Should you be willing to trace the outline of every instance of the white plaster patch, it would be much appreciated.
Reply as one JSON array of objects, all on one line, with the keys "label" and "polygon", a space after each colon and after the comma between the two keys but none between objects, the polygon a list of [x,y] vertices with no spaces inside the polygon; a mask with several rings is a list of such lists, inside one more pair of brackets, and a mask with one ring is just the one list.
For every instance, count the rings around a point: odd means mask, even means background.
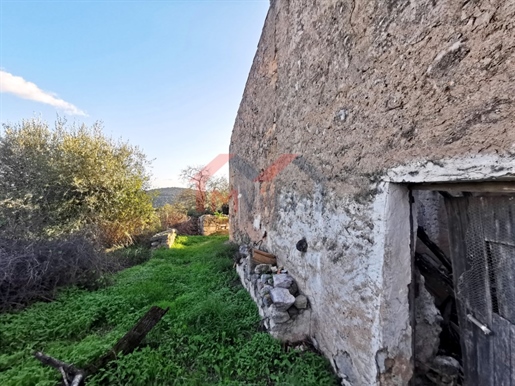
[{"label": "white plaster patch", "polygon": [[258,214],[258,215],[254,217],[253,226],[254,230],[259,231],[261,227],[261,215]]},{"label": "white plaster patch", "polygon": [[[356,379],[362,380],[363,384],[372,385],[376,383],[377,371],[375,364],[375,352],[382,347],[381,340],[382,330],[379,313],[381,302],[380,292],[383,278],[384,230],[382,223],[384,219],[387,183],[382,183],[380,190],[385,192],[376,196],[374,204],[359,204],[349,198],[342,198],[332,192],[323,192],[320,186],[307,196],[285,190],[280,193],[277,202],[277,217],[268,233],[267,247],[277,255],[279,264],[284,264],[297,282],[301,291],[306,294],[312,307],[311,336],[315,336],[323,353],[332,358],[342,352],[348,352],[355,369]],[[301,253],[295,249],[295,243],[304,236],[309,244],[307,252]]]},{"label": "white plaster patch", "polygon": [[389,171],[384,179],[386,181],[400,183],[430,183],[445,182],[478,181],[493,180],[501,178],[511,178],[515,179],[515,155],[506,156],[486,155],[478,155],[461,158],[444,159],[437,161],[419,161],[397,167]]}]

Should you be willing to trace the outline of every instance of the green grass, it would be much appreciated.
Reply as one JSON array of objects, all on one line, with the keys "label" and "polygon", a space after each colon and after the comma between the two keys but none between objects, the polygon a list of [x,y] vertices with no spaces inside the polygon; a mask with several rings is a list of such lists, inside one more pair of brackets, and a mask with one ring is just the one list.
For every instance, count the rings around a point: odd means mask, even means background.
[{"label": "green grass", "polygon": [[57,371],[41,364],[31,357],[34,351],[42,351],[52,356],[81,367],[107,351],[152,305],[171,307],[169,311],[134,352],[118,359],[110,366],[89,379],[87,385],[306,385],[337,385],[336,380],[326,360],[311,352],[283,351],[279,342],[256,329],[259,318],[255,305],[239,284],[237,276],[232,268],[231,247],[224,243],[228,238],[219,236],[205,237],[178,237],[172,250],[160,250],[146,263],[116,274],[113,286],[93,292],[75,289],[64,290],[55,302],[35,304],[22,312],[0,315],[0,386],[44,385],[55,386],[60,377]]}]

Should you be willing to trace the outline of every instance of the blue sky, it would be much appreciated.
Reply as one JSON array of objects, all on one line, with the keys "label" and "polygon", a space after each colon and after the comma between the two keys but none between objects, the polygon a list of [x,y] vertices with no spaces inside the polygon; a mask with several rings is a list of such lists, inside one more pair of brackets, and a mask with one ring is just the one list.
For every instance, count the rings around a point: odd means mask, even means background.
[{"label": "blue sky", "polygon": [[103,120],[106,134],[116,138],[120,137],[141,148],[153,162],[154,187],[183,185],[178,179],[179,171],[189,165],[206,164],[220,153],[227,153],[232,128],[269,5],[269,0],[139,1],[48,1],[0,0],[0,80],[2,84],[0,96],[0,123],[13,123],[36,115],[52,123],[58,113],[72,121],[90,123]]}]

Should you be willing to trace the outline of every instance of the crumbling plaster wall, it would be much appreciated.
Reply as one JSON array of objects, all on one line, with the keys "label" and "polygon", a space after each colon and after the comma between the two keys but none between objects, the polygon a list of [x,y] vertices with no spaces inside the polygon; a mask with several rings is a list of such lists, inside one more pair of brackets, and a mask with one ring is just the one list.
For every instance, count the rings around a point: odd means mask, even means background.
[{"label": "crumbling plaster wall", "polygon": [[[490,160],[482,174],[485,179],[505,172],[513,163],[515,137],[513,96],[515,69],[515,1],[459,1],[445,0],[397,1],[273,0],[271,5],[233,130],[230,167],[231,186],[237,193],[231,207],[231,237],[241,243],[264,241],[262,247],[278,255],[279,264],[286,265],[311,303],[310,334],[346,381],[355,385],[388,384],[406,384],[411,376],[411,333],[409,321],[408,286],[411,279],[408,189],[401,182],[447,181],[454,179],[481,179],[465,166],[471,156]],[[459,158],[464,165],[447,177],[442,162]],[[295,243],[303,237],[307,238],[308,250],[303,254],[295,249]],[[507,161],[498,165],[489,157],[506,156]]]}]

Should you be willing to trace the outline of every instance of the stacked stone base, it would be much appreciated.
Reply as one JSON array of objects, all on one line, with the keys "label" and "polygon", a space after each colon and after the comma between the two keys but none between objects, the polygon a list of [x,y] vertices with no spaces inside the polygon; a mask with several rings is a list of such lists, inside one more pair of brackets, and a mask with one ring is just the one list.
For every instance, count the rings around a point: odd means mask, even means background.
[{"label": "stacked stone base", "polygon": [[254,264],[250,256],[250,250],[245,247],[240,247],[240,258],[237,267],[237,271],[242,283],[258,306],[260,315],[263,319],[263,325],[272,336],[283,341],[296,342],[308,339],[310,335],[309,330],[311,315],[311,311],[307,297],[301,293],[293,277],[283,268],[268,264]]}]

